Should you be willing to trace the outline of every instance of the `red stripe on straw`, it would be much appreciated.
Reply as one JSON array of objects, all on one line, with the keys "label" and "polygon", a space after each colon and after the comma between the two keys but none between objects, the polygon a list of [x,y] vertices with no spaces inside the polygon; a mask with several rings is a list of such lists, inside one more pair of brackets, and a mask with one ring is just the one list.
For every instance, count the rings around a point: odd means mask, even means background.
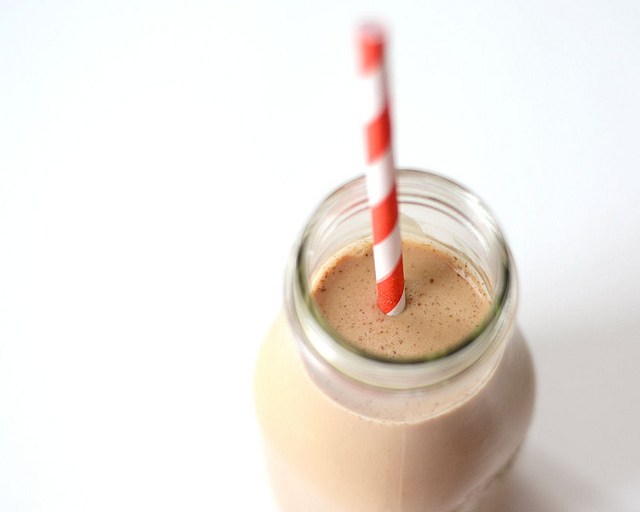
[{"label": "red stripe on straw", "polygon": [[362,26],[360,30],[360,40],[361,72],[367,74],[372,72],[379,68],[384,58],[384,34],[380,27],[372,24]]},{"label": "red stripe on straw", "polygon": [[391,129],[388,104],[385,103],[384,109],[377,118],[367,125],[367,134],[368,162],[370,163],[383,156],[390,147],[391,137]]},{"label": "red stripe on straw", "polygon": [[371,206],[372,223],[374,244],[382,241],[393,231],[398,219],[398,212],[396,188],[395,184],[390,194],[381,202],[376,205]]},{"label": "red stripe on straw", "polygon": [[403,262],[401,257],[393,272],[382,281],[377,284],[378,302],[379,306],[383,312],[387,313],[393,309],[400,301],[404,292],[404,283]]}]

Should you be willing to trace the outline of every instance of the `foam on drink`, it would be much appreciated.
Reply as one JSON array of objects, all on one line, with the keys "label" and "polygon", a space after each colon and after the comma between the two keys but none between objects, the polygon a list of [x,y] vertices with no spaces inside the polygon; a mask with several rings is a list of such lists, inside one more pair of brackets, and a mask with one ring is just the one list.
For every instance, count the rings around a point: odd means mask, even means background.
[{"label": "foam on drink", "polygon": [[466,341],[481,326],[491,307],[490,293],[478,273],[465,257],[434,242],[407,238],[403,242],[403,250],[406,296],[406,306],[402,315],[388,316],[381,312],[376,300],[376,287],[371,242],[363,240],[352,243],[331,257],[316,274],[312,289],[312,294],[327,322],[353,347],[371,357],[395,361],[411,361],[435,358],[453,351]]}]

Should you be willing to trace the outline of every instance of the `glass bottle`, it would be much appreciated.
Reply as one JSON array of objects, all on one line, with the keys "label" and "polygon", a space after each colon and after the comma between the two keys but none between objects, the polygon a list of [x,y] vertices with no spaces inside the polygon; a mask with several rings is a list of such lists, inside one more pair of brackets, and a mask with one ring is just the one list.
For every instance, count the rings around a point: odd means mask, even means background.
[{"label": "glass bottle", "polygon": [[324,320],[311,296],[310,284],[315,271],[332,255],[352,241],[371,236],[365,181],[362,177],[345,184],[326,199],[313,214],[296,245],[285,276],[285,308],[267,336],[258,359],[255,380],[256,407],[275,495],[283,512],[442,512],[472,510],[491,483],[508,468],[523,440],[531,418],[534,398],[533,368],[529,352],[516,324],[517,278],[511,254],[493,215],[477,197],[460,185],[432,173],[404,170],[397,173],[402,234],[429,239],[467,258],[489,289],[494,306],[482,327],[457,350],[439,359],[402,363],[373,359],[352,349]]}]

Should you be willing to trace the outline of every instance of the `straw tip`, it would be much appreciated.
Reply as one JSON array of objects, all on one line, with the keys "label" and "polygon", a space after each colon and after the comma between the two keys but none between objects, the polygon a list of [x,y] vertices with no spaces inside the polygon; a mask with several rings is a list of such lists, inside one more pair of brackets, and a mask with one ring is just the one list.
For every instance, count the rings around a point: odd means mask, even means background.
[{"label": "straw tip", "polygon": [[366,20],[361,22],[358,29],[361,39],[372,42],[382,42],[385,40],[387,31],[384,25],[380,22],[373,20]]},{"label": "straw tip", "polygon": [[371,72],[380,66],[384,59],[384,50],[386,38],[386,31],[382,24],[374,21],[366,21],[359,26],[358,31],[358,43],[361,62],[360,63],[361,71],[365,73]]}]

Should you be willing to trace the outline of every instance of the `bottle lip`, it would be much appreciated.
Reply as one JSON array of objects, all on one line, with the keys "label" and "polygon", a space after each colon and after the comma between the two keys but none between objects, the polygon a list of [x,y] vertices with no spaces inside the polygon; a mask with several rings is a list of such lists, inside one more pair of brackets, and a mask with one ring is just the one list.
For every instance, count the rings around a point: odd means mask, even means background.
[{"label": "bottle lip", "polygon": [[482,223],[490,238],[486,243],[491,245],[500,259],[499,275],[493,290],[493,307],[480,328],[460,344],[456,350],[438,358],[407,362],[390,361],[374,358],[354,348],[327,323],[312,297],[305,253],[315,230],[326,228],[338,220],[332,212],[333,208],[348,199],[352,202],[351,207],[366,207],[367,200],[365,176],[360,176],[340,186],[323,201],[311,216],[293,250],[292,258],[287,268],[285,298],[287,316],[305,357],[311,357],[317,362],[324,363],[355,381],[375,387],[393,390],[407,390],[435,386],[461,375],[492,355],[502,344],[513,327],[517,300],[517,279],[513,260],[503,234],[492,212],[477,196],[459,183],[428,171],[397,170],[397,182],[400,206],[404,202],[403,198],[417,193],[408,191],[413,186],[418,186],[421,192],[450,208],[469,222]]}]

